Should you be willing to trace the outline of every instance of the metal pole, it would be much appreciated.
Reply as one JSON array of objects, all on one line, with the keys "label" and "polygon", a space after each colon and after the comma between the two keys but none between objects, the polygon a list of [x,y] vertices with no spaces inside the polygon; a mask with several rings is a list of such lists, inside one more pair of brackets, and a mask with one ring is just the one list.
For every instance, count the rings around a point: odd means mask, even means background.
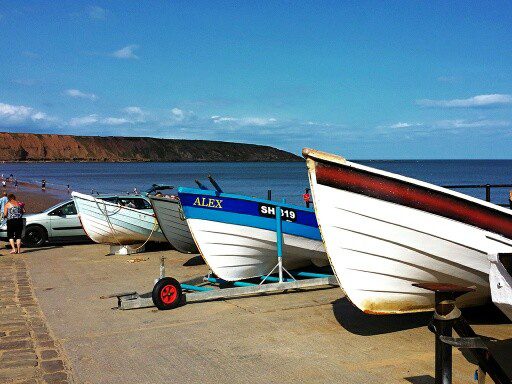
[{"label": "metal pole", "polygon": [[281,212],[281,208],[280,206],[276,206],[276,234],[277,240],[276,238],[278,263],[279,281],[280,283],[283,282],[283,277],[282,254],[282,227]]},{"label": "metal pole", "polygon": [[163,279],[165,276],[165,256],[161,256],[160,267],[160,274],[159,279]]},{"label": "metal pole", "polygon": [[440,340],[440,335],[452,337],[452,329],[451,322],[444,320],[434,318],[433,323],[437,331],[435,335],[435,384],[452,384],[452,347]]},{"label": "metal pole", "polygon": [[272,194],[271,190],[269,189],[268,188],[267,195],[267,199],[270,200],[271,200]]},{"label": "metal pole", "polygon": [[486,184],[485,186],[486,192],[486,201],[489,202],[491,201],[491,195],[490,188],[491,188],[490,184]]}]

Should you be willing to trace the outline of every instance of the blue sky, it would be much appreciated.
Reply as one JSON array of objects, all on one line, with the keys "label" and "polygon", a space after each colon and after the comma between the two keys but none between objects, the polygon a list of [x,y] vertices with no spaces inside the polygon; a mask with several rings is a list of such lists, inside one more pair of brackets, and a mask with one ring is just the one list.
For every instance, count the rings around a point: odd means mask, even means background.
[{"label": "blue sky", "polygon": [[271,145],[299,154],[303,146],[321,149],[353,158],[511,158],[512,138],[512,3],[508,2],[331,1],[150,1],[62,1],[56,2],[0,1],[0,130],[7,131],[96,135],[116,135],[237,141]]}]

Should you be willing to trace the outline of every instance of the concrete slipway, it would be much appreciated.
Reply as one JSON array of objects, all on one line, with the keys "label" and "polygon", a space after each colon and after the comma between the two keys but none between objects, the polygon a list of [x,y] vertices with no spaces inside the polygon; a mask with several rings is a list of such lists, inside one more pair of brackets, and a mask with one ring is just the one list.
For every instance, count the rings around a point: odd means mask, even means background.
[{"label": "concrete slipway", "polygon": [[[150,252],[128,256],[105,256],[109,248],[101,245],[73,245],[31,250],[20,256],[26,259],[36,297],[54,337],[62,344],[76,383],[278,383],[433,383],[434,359],[433,336],[425,327],[431,314],[407,316],[365,316],[347,301],[339,288],[185,305],[172,311],[145,309],[129,311],[114,310],[116,299],[102,300],[100,296],[117,292],[137,290],[141,292],[149,291],[157,275],[160,256],[165,254],[167,274],[181,280],[207,272],[207,267],[196,257],[171,251]],[[476,316],[474,311],[467,314],[478,332],[503,339],[512,337],[512,327],[491,308],[483,310],[489,314]],[[474,367],[466,362],[458,351],[454,351],[454,382],[471,383]]]}]

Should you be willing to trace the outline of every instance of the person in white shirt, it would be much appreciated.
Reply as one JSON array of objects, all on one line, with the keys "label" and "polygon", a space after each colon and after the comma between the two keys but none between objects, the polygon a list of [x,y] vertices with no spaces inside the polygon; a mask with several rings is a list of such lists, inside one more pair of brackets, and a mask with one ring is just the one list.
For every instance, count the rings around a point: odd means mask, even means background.
[{"label": "person in white shirt", "polygon": [[3,219],[4,217],[4,209],[5,205],[7,202],[8,201],[7,192],[6,193],[4,190],[3,195],[0,199],[0,218]]}]

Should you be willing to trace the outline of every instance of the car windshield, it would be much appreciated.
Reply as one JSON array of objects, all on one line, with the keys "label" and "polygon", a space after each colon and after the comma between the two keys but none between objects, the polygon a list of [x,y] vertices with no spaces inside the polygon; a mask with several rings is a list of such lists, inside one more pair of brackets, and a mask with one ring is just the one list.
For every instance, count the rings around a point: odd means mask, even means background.
[{"label": "car windshield", "polygon": [[137,209],[151,209],[151,207],[150,203],[143,198],[137,197],[110,197],[108,198],[104,198],[103,200],[116,204],[127,207]]},{"label": "car windshield", "polygon": [[[43,210],[44,211],[38,212],[41,213],[48,213],[62,206],[63,204],[63,202],[62,202],[55,205]],[[74,201],[71,200],[65,203],[70,203]]]}]

